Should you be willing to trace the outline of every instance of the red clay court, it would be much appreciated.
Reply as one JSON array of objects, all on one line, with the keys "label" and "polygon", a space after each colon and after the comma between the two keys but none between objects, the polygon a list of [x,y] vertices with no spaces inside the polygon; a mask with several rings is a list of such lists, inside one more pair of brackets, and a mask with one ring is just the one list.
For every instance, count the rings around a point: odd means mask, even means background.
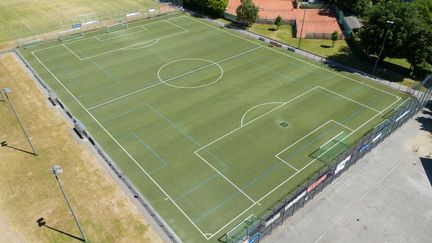
[{"label": "red clay court", "polygon": [[[253,0],[256,6],[260,7],[259,17],[260,19],[273,20],[280,15],[285,20],[296,20],[297,38],[308,38],[314,38],[318,39],[323,38],[329,38],[334,31],[337,31],[342,38],[343,36],[342,32],[336,18],[334,11],[330,9],[294,9],[293,0]],[[234,15],[236,15],[236,9],[240,4],[240,0],[230,0],[227,9],[227,13]],[[302,32],[303,16],[305,14],[304,28]]]},{"label": "red clay court", "polygon": [[[275,19],[279,15],[287,20],[291,19],[295,19],[294,8],[292,0],[253,0],[256,6],[260,7],[259,17],[262,19]],[[229,0],[227,12],[232,15],[236,15],[236,9],[240,4],[240,0]]]}]

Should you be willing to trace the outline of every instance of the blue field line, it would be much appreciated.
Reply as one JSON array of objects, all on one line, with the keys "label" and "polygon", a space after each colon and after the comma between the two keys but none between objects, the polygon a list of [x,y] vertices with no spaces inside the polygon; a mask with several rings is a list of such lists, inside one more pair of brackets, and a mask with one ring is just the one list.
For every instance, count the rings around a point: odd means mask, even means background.
[{"label": "blue field line", "polygon": [[[263,67],[265,66],[259,63],[261,62],[254,61],[250,62],[259,68],[260,68],[266,71],[276,74],[276,75],[293,82],[297,83],[310,89],[316,87],[297,80],[293,78],[286,74],[284,74],[275,70]],[[334,99],[339,100],[344,99],[341,97],[335,97],[334,95],[328,94],[326,91],[318,90],[317,91]],[[352,94],[365,87],[361,85],[360,85],[354,89],[345,95],[346,96],[350,96],[348,95]],[[303,70],[308,70],[310,69],[306,69],[300,65],[295,63],[291,63],[294,65]],[[320,82],[332,79],[334,77],[330,76],[329,78],[321,79]],[[306,72],[309,73],[314,73],[312,72]]]},{"label": "blue field line", "polygon": [[[173,126],[181,133],[184,135],[200,147],[204,147],[201,144],[179,127],[173,122],[156,109],[152,106],[150,104],[146,103],[146,104],[153,112],[157,114],[172,125]],[[203,149],[208,152],[211,156],[224,166],[224,169],[228,169],[229,167],[221,160],[212,153],[209,149],[205,148]]]},{"label": "blue field line", "polygon": [[63,65],[61,65],[61,67],[65,73],[69,76],[75,81],[78,83],[81,83],[81,80],[76,77],[72,72],[68,70],[68,68]]},{"label": "blue field line", "polygon": [[[242,190],[247,189],[253,185],[263,177],[279,167],[284,164],[280,160],[276,160],[280,162],[276,164],[258,177],[241,188]],[[367,108],[361,107],[358,109],[353,113],[341,121],[342,122],[346,121],[351,120],[354,115],[363,110]],[[199,220],[203,220],[209,213],[209,211],[213,211],[216,209],[214,208],[213,208],[209,210],[204,214],[205,216],[200,216]],[[379,100],[383,98],[383,96],[378,96],[368,104],[369,105],[374,103]],[[239,193],[240,192],[234,192],[229,198],[229,199]],[[325,131],[328,133],[332,128],[333,130],[334,126]],[[324,134],[310,142],[309,144],[315,141],[319,138]],[[219,205],[215,207],[219,208],[221,206]],[[221,204],[226,202],[225,201],[221,203]]]},{"label": "blue field line", "polygon": [[111,78],[111,80],[112,80],[117,84],[121,84],[121,81],[120,81],[110,73],[107,71],[99,64],[90,58],[91,59],[87,59],[91,62],[103,72]]},{"label": "blue field line", "polygon": [[212,208],[202,215],[193,221],[196,223],[198,223],[202,220],[206,218],[210,214],[214,211],[218,209],[223,206],[240,193],[239,191],[238,191],[234,193],[229,197],[227,198],[217,206]]},{"label": "blue field line", "polygon": [[161,163],[162,161],[162,165],[156,169],[155,169],[152,171],[150,171],[150,174],[154,173],[167,166],[168,164],[162,157],[149,146],[141,137],[134,133],[132,133],[140,142],[141,143],[149,150],[158,158]]},{"label": "blue field line", "polygon": [[220,175],[216,173],[213,173],[212,176],[209,177],[201,182],[190,188],[190,189],[183,193],[173,199],[175,201],[177,201],[191,193],[196,189],[201,186],[207,183],[216,178],[217,175]]},{"label": "blue field line", "polygon": [[111,117],[105,120],[102,120],[102,122],[108,123],[117,119],[122,118],[124,119],[124,116],[139,110],[142,108],[146,108],[144,107],[148,105],[145,103],[143,104],[141,104],[134,108],[121,113],[117,113],[117,115],[113,117]]}]

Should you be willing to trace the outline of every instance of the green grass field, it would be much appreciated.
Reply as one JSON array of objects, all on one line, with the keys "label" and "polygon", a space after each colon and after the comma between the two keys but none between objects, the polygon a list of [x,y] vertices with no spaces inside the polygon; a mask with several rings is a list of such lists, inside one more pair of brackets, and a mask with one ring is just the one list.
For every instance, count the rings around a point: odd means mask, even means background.
[{"label": "green grass field", "polygon": [[158,2],[154,0],[124,0],[120,1],[90,0],[76,0],[72,1],[66,0],[58,0],[54,1],[48,0],[2,0],[0,3],[0,42],[28,36],[39,34],[56,30],[60,28],[69,27],[74,23],[77,23],[84,14],[89,14],[102,18],[111,15],[116,15],[126,10],[140,10],[158,7]]},{"label": "green grass field", "polygon": [[[262,216],[281,199],[327,164],[321,155],[335,153],[334,139],[343,139],[350,144],[384,120],[383,116],[409,97],[403,94],[354,75],[335,71],[290,52],[269,47],[260,42],[187,15],[171,15],[129,25],[129,29],[108,33],[103,32],[88,34],[85,38],[66,42],[59,42],[20,51],[60,98],[87,127],[90,132],[182,240],[188,242],[214,241],[250,215]],[[316,151],[322,146],[327,149],[316,157]]]}]

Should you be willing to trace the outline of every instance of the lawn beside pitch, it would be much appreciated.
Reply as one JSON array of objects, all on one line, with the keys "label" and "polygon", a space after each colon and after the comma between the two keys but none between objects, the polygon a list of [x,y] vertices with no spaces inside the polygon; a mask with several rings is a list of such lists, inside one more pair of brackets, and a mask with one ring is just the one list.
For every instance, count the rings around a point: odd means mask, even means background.
[{"label": "lawn beside pitch", "polygon": [[20,51],[78,119],[86,125],[91,134],[113,159],[182,240],[198,242],[206,240],[216,241],[218,237],[251,215],[262,216],[282,198],[326,165],[326,161],[313,155],[314,151],[336,139],[342,139],[349,144],[383,121],[383,116],[404,101],[408,97],[396,91],[350,74],[334,71],[290,52],[269,47],[262,43],[212,25],[205,21],[185,15],[156,18],[129,25],[129,29],[108,33],[95,33],[79,39]]}]

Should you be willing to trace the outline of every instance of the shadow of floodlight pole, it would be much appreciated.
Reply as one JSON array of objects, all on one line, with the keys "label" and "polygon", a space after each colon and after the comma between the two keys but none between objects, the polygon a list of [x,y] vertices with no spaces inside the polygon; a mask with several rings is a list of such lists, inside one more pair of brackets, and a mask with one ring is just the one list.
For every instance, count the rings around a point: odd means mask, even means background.
[{"label": "shadow of floodlight pole", "polygon": [[83,230],[73,209],[66,194],[58,177],[59,174],[63,173],[63,169],[60,166],[56,165],[52,167],[52,172],[54,175],[62,192],[68,206],[74,219],[79,230],[84,241],[84,242],[88,243],[88,241]]},{"label": "shadow of floodlight pole", "polygon": [[45,227],[52,230],[65,235],[80,241],[85,242],[85,240],[69,233],[63,231],[50,226],[46,224],[44,217],[40,218],[35,222],[37,222],[39,227]]},{"label": "shadow of floodlight pole", "polygon": [[[32,150],[33,154],[33,155],[37,156],[37,153],[29,137],[26,132],[16,111],[9,97],[8,98],[8,93],[12,92],[10,88],[5,88],[2,90],[5,97],[8,102],[7,102],[11,108],[22,130]],[[3,95],[2,96],[4,99]]]}]

